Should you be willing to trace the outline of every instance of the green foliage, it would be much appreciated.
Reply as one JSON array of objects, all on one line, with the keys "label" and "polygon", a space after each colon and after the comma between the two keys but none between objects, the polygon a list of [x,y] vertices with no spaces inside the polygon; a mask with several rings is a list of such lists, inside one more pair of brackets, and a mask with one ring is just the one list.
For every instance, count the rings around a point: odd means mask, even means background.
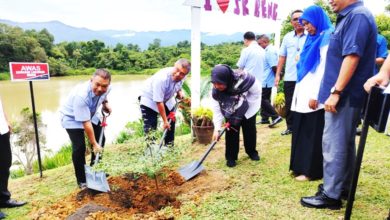
[{"label": "green foliage", "polygon": [[[72,148],[71,144],[67,144],[67,145],[62,146],[60,150],[56,153],[53,155],[45,156],[42,161],[42,168],[43,170],[47,170],[52,169],[70,164],[72,161]],[[39,168],[38,161],[34,161],[33,167],[34,173],[38,173],[39,172]]]},{"label": "green foliage", "polygon": [[[72,148],[70,144],[69,144],[62,146],[60,150],[56,153],[53,155],[45,156],[42,160],[42,168],[43,170],[47,170],[56,168],[70,164],[72,161]],[[21,169],[12,170],[10,174],[11,178],[17,178],[25,176],[26,173],[25,173],[24,169],[20,168]],[[39,167],[38,162],[37,160],[33,162],[33,173],[38,173],[39,171]]]},{"label": "green foliage", "polygon": [[[137,121],[129,122],[126,124],[125,129],[121,131],[115,141],[116,144],[129,143],[129,142],[139,138],[144,138],[143,122],[142,119],[138,119]],[[191,131],[188,124],[176,122],[175,135],[178,136],[187,134]],[[157,131],[153,134],[157,140],[161,137],[162,132],[157,132]]]},{"label": "green foliage", "polygon": [[[12,133],[13,138],[15,138],[15,141],[12,141],[13,149],[13,155],[15,155],[18,162],[23,165],[25,171],[28,175],[33,173],[33,163],[36,158],[36,142],[34,124],[34,120],[32,111],[27,107],[26,107],[21,110],[20,114],[22,118],[21,121],[14,123]],[[38,130],[39,143],[42,150],[46,150],[44,145],[46,141],[45,136],[43,130],[45,126],[42,122],[40,114],[36,112],[36,118]]]},{"label": "green foliage", "polygon": [[192,113],[192,117],[193,125],[196,126],[212,126],[213,124],[212,119],[213,121],[213,113],[211,109],[206,107],[200,106],[198,108],[194,109]]},{"label": "green foliage", "polygon": [[[324,0],[315,0],[314,3],[324,9],[333,24],[335,24],[335,23],[337,16],[332,10],[328,2]],[[297,9],[293,8],[295,9],[291,10],[287,18],[282,23],[281,35],[281,39],[283,39],[283,38],[288,32],[293,31],[293,27],[290,22],[291,18],[290,14]],[[300,9],[303,10],[305,9]]]},{"label": "green foliage", "polygon": [[8,73],[0,73],[0,81],[3,80],[10,80],[10,74]]},{"label": "green foliage", "polygon": [[377,15],[375,18],[378,30],[378,33],[384,36],[386,39],[388,43],[388,50],[390,47],[389,43],[390,41],[390,17],[384,14],[380,14],[382,15]]},{"label": "green foliage", "polygon": [[139,120],[127,123],[124,130],[120,132],[115,142],[116,144],[124,143],[129,140],[136,138],[139,138],[144,136],[143,126],[143,122],[142,119],[139,119]]},{"label": "green foliage", "polygon": [[[161,47],[161,39],[155,39],[149,45],[148,49],[142,51],[138,45],[131,44],[125,45],[119,43],[113,47],[108,46],[99,40],[95,40],[83,42],[62,42],[54,45],[54,37],[45,29],[38,32],[34,30],[24,30],[20,28],[8,26],[4,24],[0,24],[0,71],[9,71],[8,63],[12,61],[35,62],[48,62],[50,66],[50,72],[51,76],[66,76],[91,74],[97,68],[105,68],[110,70],[114,74],[136,74],[151,75],[157,72],[162,67],[172,66],[174,62],[181,58],[191,59],[191,45],[189,41],[178,42],[176,46],[171,46]],[[236,64],[243,46],[242,42],[237,42],[233,43],[223,43],[211,46],[201,45],[202,52],[201,75],[209,77],[211,68],[218,64],[226,64],[232,66]]]},{"label": "green foliage", "polygon": [[176,127],[175,130],[175,136],[179,136],[184,135],[191,133],[191,129],[189,124],[183,123],[181,123],[180,126]]},{"label": "green foliage", "polygon": [[25,172],[24,169],[20,168],[21,169],[11,170],[10,175],[11,178],[14,179],[19,178],[25,176]]}]

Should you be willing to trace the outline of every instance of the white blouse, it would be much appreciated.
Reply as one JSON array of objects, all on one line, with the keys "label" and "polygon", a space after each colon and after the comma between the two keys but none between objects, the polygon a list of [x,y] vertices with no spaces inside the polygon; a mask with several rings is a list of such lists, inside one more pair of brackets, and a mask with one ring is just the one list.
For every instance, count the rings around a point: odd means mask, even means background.
[{"label": "white blouse", "polygon": [[[247,92],[245,92],[249,107],[246,113],[245,114],[245,118],[250,118],[258,112],[260,108],[261,104],[261,96],[262,90],[260,84],[257,79],[255,82]],[[213,116],[214,130],[217,131],[221,129],[223,120],[224,120],[224,117],[221,111],[219,103],[213,98],[211,98],[211,104],[213,111]]]},{"label": "white blouse", "polygon": [[328,51],[328,45],[324,45],[324,46],[320,48],[320,62],[316,69],[314,73],[312,72],[307,73],[301,81],[296,84],[292,101],[291,106],[291,111],[302,113],[308,113],[312,112],[317,111],[324,108],[324,105],[319,102],[318,107],[315,111],[309,107],[309,100],[311,99],[318,100],[318,96],[321,83],[324,74],[325,68],[327,49]]}]

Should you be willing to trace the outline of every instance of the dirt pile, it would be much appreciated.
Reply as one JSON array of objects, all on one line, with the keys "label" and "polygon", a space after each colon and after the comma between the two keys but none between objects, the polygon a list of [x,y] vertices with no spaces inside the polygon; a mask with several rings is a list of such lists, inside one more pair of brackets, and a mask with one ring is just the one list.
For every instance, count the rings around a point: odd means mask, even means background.
[{"label": "dirt pile", "polygon": [[108,180],[111,190],[109,193],[100,193],[87,189],[73,193],[68,197],[51,206],[42,208],[38,210],[31,215],[32,219],[83,219],[127,219],[136,213],[145,213],[154,212],[168,206],[178,209],[181,204],[176,198],[180,192],[178,186],[182,185],[184,181],[180,175],[174,171],[165,171],[166,176],[158,176],[157,181],[145,175],[138,176],[130,173],[119,177],[110,177]]}]

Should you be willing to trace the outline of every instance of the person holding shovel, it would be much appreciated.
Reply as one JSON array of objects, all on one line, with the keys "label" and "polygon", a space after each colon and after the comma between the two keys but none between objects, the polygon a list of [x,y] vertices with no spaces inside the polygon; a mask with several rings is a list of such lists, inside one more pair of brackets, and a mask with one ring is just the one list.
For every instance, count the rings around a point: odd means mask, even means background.
[{"label": "person holding shovel", "polygon": [[224,119],[230,124],[230,128],[227,131],[225,137],[226,138],[225,145],[226,149],[225,153],[225,157],[227,161],[226,165],[229,167],[235,167],[239,151],[239,130],[242,126],[243,132],[245,150],[251,160],[256,161],[261,160],[256,149],[256,115],[260,108],[261,104],[261,88],[260,84],[253,75],[240,71],[235,72],[227,65],[220,64],[215,66],[211,72],[211,83],[213,84],[212,95],[213,120],[215,129],[213,137],[216,141]]},{"label": "person holding shovel", "polygon": [[97,69],[90,80],[77,86],[73,89],[64,105],[60,109],[62,125],[66,130],[72,143],[72,158],[78,186],[82,189],[86,189],[86,179],[84,165],[86,164],[85,157],[86,146],[84,132],[86,135],[93,148],[91,159],[91,166],[93,162],[95,154],[101,152],[104,145],[104,137],[103,140],[102,146],[97,142],[101,131],[100,121],[98,111],[99,107],[102,106],[102,110],[107,113],[111,113],[111,108],[108,103],[107,96],[110,91],[111,74],[106,69]]},{"label": "person holding shovel", "polygon": [[[144,130],[145,134],[150,134],[150,132],[157,129],[157,123],[158,113],[161,117],[163,122],[163,129],[168,129],[165,139],[165,146],[174,146],[174,135],[175,127],[174,114],[173,110],[175,105],[174,95],[177,94],[176,98],[183,99],[182,86],[186,75],[190,72],[191,66],[190,62],[186,59],[182,58],[175,62],[174,66],[161,69],[147,80],[139,98],[142,117],[144,124]],[[147,136],[147,140],[152,140],[153,138]],[[171,123],[168,122],[171,117]]]},{"label": "person holding shovel", "polygon": [[[2,102],[0,98],[0,208],[10,208],[22,206],[26,204],[26,202],[16,201],[11,198],[11,194],[8,189],[8,181],[10,174],[10,169],[12,162],[12,156],[10,140],[11,126],[3,109]],[[6,215],[0,211],[0,219],[6,218]]]}]

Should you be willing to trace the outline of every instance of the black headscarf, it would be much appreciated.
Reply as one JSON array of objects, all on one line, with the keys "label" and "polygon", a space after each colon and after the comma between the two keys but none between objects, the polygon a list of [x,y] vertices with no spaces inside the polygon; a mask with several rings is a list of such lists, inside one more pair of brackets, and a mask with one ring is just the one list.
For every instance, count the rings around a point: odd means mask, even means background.
[{"label": "black headscarf", "polygon": [[219,102],[220,107],[221,111],[225,118],[229,121],[232,126],[238,126],[244,117],[246,112],[249,107],[246,97],[243,93],[247,92],[251,88],[255,82],[255,77],[247,73],[243,72],[236,72],[232,70],[229,66],[225,65],[216,65],[213,69],[211,73],[211,83],[219,83],[223,84],[227,86],[226,90],[222,91],[213,88],[212,92],[212,96],[215,100]]},{"label": "black headscarf", "polygon": [[255,77],[245,72],[233,71],[228,65],[220,64],[214,67],[211,72],[211,83],[219,83],[223,84],[227,86],[226,90],[221,92],[213,87],[212,94],[213,98],[219,101],[218,96],[219,98],[222,94],[232,96],[239,95],[249,90],[255,82]]}]

